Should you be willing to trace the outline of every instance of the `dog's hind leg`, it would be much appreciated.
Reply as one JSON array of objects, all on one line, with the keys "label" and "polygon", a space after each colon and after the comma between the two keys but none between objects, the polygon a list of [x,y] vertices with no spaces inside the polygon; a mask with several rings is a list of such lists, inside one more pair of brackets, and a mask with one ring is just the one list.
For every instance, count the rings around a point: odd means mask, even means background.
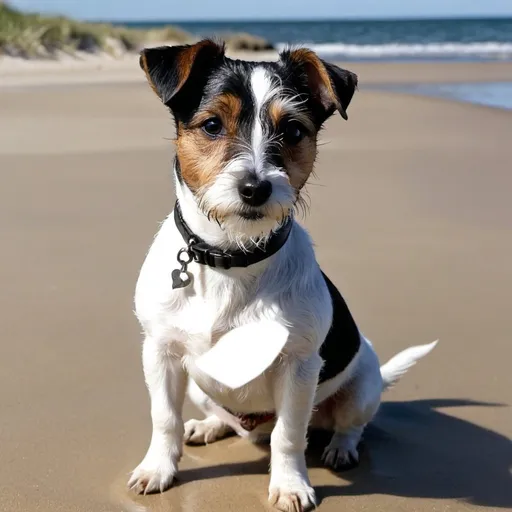
[{"label": "dog's hind leg", "polygon": [[323,460],[326,465],[336,470],[355,465],[359,459],[358,447],[365,427],[373,418],[380,404],[382,389],[382,381],[377,357],[370,348],[364,345],[354,376],[334,395],[319,405],[312,422],[312,427],[316,425],[332,428],[334,432],[330,442],[323,453]]},{"label": "dog's hind leg", "polygon": [[435,346],[437,342],[425,345],[411,347],[399,353],[384,365],[379,368],[379,362],[370,342],[364,338],[361,348],[358,364],[354,371],[353,377],[346,383],[332,396],[319,405],[317,410],[313,416],[311,424],[313,428],[334,428],[334,433],[331,441],[324,451],[323,458],[325,464],[335,469],[339,469],[358,462],[359,456],[357,448],[365,427],[373,418],[379,408],[382,392],[397,382],[404,373],[420,359],[429,353]]},{"label": "dog's hind leg", "polygon": [[325,448],[322,459],[325,465],[330,467],[335,470],[338,470],[356,465],[359,460],[358,446],[366,424],[360,425],[354,425],[350,426],[337,424],[335,431],[328,446]]},{"label": "dog's hind leg", "polygon": [[[333,435],[323,454],[323,460],[326,465],[336,470],[355,465],[359,460],[358,448],[365,426],[371,421],[377,410],[380,402],[380,396],[376,396],[365,402],[360,401],[357,396],[350,396],[351,391],[357,395],[357,391],[350,385],[357,386],[357,383],[352,383],[342,390],[336,396],[329,398],[324,410],[329,410],[334,431]],[[322,412],[322,406],[318,412]]]},{"label": "dog's hind leg", "polygon": [[233,428],[215,414],[216,406],[212,401],[197,385],[192,379],[189,380],[188,393],[191,401],[205,414],[206,418],[201,420],[192,419],[187,421],[185,425],[184,441],[188,444],[209,444],[225,437],[233,432]]}]

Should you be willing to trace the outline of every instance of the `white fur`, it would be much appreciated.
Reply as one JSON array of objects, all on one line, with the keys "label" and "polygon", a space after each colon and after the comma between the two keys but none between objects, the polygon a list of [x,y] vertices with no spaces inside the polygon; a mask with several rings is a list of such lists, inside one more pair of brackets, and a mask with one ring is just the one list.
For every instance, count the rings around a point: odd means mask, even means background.
[{"label": "white fur", "polygon": [[383,381],[383,389],[390,389],[411,367],[415,365],[417,361],[425,356],[434,349],[438,342],[438,340],[435,341],[426,345],[411,347],[403,351],[396,355],[384,365],[381,368],[381,373]]},{"label": "white fur", "polygon": [[187,195],[193,202],[191,209],[199,216],[200,222],[208,221],[200,212],[207,212],[214,209],[223,216],[220,229],[203,226],[218,247],[224,247],[235,244],[243,248],[248,247],[258,239],[265,241],[269,234],[280,226],[292,208],[295,200],[295,193],[289,184],[289,180],[284,170],[273,166],[267,166],[264,172],[259,173],[272,184],[272,194],[268,201],[257,209],[265,216],[260,222],[254,222],[241,218],[238,213],[244,205],[239,196],[237,187],[239,178],[248,172],[254,172],[255,164],[252,154],[241,150],[240,154],[229,163],[206,189],[199,191],[200,201],[198,210],[190,190],[182,190],[182,196]]},{"label": "white fur", "polygon": [[253,71],[251,75],[251,88],[255,101],[255,116],[252,138],[252,146],[256,173],[261,175],[265,162],[263,156],[265,153],[265,147],[268,142],[268,135],[264,132],[261,113],[263,105],[271,100],[278,93],[279,89],[275,77],[270,76],[269,71],[262,66],[258,66]]},{"label": "white fur", "polygon": [[[170,274],[177,267],[176,254],[185,245],[171,215],[161,226],[142,267],[136,289],[135,301],[136,313],[145,334],[143,357],[145,377],[151,399],[152,439],[146,456],[133,473],[129,485],[141,492],[162,490],[170,485],[176,473],[183,442],[212,442],[232,429],[242,435],[247,435],[236,418],[222,408],[242,413],[276,411],[276,421],[271,434],[271,472],[269,500],[282,510],[291,510],[297,499],[305,510],[315,505],[315,495],[308,478],[304,454],[308,424],[327,422],[337,432],[326,451],[325,460],[332,466],[354,454],[363,428],[377,410],[384,384],[376,355],[370,343],[363,336],[359,353],[341,374],[317,387],[318,376],[322,365],[319,349],[329,330],[332,318],[332,302],[314,255],[311,241],[306,231],[294,221],[288,241],[275,255],[248,268],[214,269],[194,263],[187,268],[194,278],[187,288],[172,290]],[[234,390],[221,384],[202,372],[196,365],[197,359],[211,348],[220,337],[236,327],[271,319],[287,328],[291,334],[281,353],[267,371],[242,387]],[[177,193],[185,220],[196,234],[208,242],[223,247],[231,247],[240,242],[251,243],[244,224],[234,221],[221,226],[206,218],[195,197],[186,186],[177,184]],[[353,396],[350,405],[328,420],[313,409],[345,385]],[[393,383],[410,364],[426,353],[427,349],[416,349],[405,353],[384,366],[384,383]],[[208,417],[202,421],[192,420],[184,427],[181,412],[187,377],[192,398]],[[275,227],[275,221],[262,220],[254,222],[253,233]],[[252,84],[261,86],[265,75],[257,74]],[[255,96],[261,99],[267,92]]]}]

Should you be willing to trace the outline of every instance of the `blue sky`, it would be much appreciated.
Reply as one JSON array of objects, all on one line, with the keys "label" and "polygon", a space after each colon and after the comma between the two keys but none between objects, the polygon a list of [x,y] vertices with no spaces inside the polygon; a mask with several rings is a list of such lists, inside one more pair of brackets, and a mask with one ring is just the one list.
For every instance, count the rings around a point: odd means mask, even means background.
[{"label": "blue sky", "polygon": [[8,0],[12,5],[24,10],[63,14],[85,19],[122,20],[177,20],[240,19],[270,19],[353,18],[452,16],[505,15],[512,16],[512,0],[292,0],[143,0]]}]

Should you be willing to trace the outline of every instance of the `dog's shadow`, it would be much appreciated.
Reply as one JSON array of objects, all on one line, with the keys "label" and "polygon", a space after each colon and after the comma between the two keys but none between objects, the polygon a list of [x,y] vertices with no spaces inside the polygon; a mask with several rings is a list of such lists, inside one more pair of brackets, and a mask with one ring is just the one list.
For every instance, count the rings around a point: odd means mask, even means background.
[{"label": "dog's shadow", "polygon": [[[322,486],[316,488],[320,499],[330,496],[373,494],[383,494],[406,497],[441,499],[458,499],[476,505],[500,508],[512,508],[512,442],[507,437],[469,422],[443,413],[440,409],[464,406],[496,407],[500,405],[463,400],[440,399],[384,403],[376,419],[367,429],[361,455],[361,463],[357,468],[341,475],[352,484],[344,487]],[[318,463],[318,459],[312,450],[313,459]]]},{"label": "dog's shadow", "polygon": [[[496,407],[501,405],[453,399],[407,401],[384,403],[373,423],[367,428],[361,450],[361,461],[357,468],[343,472],[339,475],[348,485],[315,485],[319,501],[335,496],[350,496],[370,494],[381,494],[405,497],[443,499],[457,499],[476,505],[499,508],[512,508],[512,442],[507,437],[464,420],[446,414],[439,409],[465,406]],[[180,472],[181,483],[231,475],[264,474],[268,472],[268,455],[257,461],[191,469]],[[308,462],[309,468],[322,467],[320,457],[328,439],[320,432],[311,435]]]}]

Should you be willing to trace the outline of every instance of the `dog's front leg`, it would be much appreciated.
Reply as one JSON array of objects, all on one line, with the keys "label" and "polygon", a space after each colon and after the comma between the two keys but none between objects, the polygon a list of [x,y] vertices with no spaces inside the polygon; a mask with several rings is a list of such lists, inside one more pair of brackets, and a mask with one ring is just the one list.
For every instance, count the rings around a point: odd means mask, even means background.
[{"label": "dog's front leg", "polygon": [[170,487],[177,471],[177,466],[182,454],[184,426],[183,427],[182,410],[186,386],[186,375],[180,359],[169,355],[168,342],[153,338],[147,337],[144,342],[143,349],[143,365],[145,378],[151,401],[152,435],[150,445],[146,455],[138,467],[134,470],[128,483],[129,487],[140,493],[161,492]]},{"label": "dog's front leg", "polygon": [[314,398],[322,361],[316,353],[307,360],[294,360],[285,364],[280,378],[276,379],[274,392],[276,408],[277,421],[271,436],[271,475],[269,493],[269,501],[278,509],[285,512],[306,511],[316,506],[315,493],[309,482],[305,458],[305,453],[307,442],[307,431],[312,411]]}]

